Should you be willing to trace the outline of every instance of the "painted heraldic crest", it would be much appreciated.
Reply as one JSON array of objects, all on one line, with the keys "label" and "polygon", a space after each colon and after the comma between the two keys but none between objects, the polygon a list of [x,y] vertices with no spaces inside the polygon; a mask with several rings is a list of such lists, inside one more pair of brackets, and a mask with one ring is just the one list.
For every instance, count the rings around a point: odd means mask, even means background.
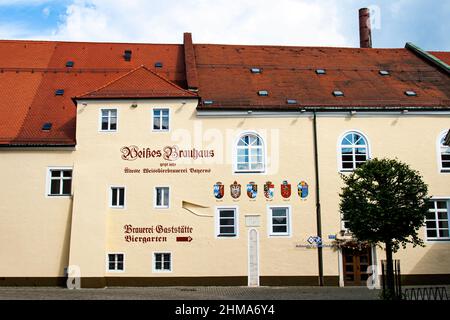
[{"label": "painted heraldic crest", "polygon": [[234,182],[234,183],[230,185],[230,189],[231,197],[234,199],[236,199],[240,197],[241,193],[241,185],[237,183],[237,181]]},{"label": "painted heraldic crest", "polygon": [[281,194],[283,198],[289,198],[291,195],[291,183],[290,185],[286,179],[281,185]]},{"label": "painted heraldic crest", "polygon": [[214,186],[214,195],[216,199],[222,199],[224,195],[224,186],[221,182],[217,182]]},{"label": "painted heraldic crest", "polygon": [[249,182],[251,183],[247,184],[247,193],[248,197],[252,199],[256,198],[257,194],[257,184],[253,183],[255,182]]},{"label": "painted heraldic crest", "polygon": [[264,186],[264,196],[268,199],[273,199],[274,195],[274,185],[271,181],[267,181]]}]

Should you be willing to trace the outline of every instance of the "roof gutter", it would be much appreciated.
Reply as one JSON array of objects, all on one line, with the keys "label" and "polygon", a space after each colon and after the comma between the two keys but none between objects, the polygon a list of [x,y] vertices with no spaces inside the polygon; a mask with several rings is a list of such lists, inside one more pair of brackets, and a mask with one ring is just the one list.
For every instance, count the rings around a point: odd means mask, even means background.
[{"label": "roof gutter", "polygon": [[443,61],[439,59],[433,55],[410,42],[406,42],[405,48],[409,50],[424,60],[428,62],[442,71],[448,75],[450,75],[450,66]]}]

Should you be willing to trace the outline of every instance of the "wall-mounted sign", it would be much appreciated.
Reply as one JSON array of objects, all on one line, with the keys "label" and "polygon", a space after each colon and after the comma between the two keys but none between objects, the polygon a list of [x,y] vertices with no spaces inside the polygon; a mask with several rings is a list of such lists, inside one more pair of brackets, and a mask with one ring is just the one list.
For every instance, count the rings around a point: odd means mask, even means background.
[{"label": "wall-mounted sign", "polygon": [[286,199],[290,197],[291,195],[291,184],[287,183],[289,182],[285,180],[281,185],[281,193],[282,197]]},{"label": "wall-mounted sign", "polygon": [[269,200],[273,199],[274,195],[274,185],[271,181],[267,181],[264,185],[264,196],[265,196],[267,200],[268,198]]},{"label": "wall-mounted sign", "polygon": [[182,158],[187,158],[195,160],[201,158],[211,158],[215,156],[214,150],[199,150],[195,148],[189,149],[181,149],[176,145],[170,146],[166,146],[161,149],[154,149],[147,147],[141,149],[134,145],[129,146],[125,146],[120,149],[121,153],[122,153],[121,158],[127,161],[134,161],[138,159],[158,158],[162,158],[167,161],[175,161]]},{"label": "wall-mounted sign", "polygon": [[213,189],[215,198],[218,199],[222,199],[224,195],[224,186],[221,182],[217,182],[214,186]]},{"label": "wall-mounted sign", "polygon": [[260,215],[246,215],[245,218],[246,227],[258,227],[261,225],[260,220]]},{"label": "wall-mounted sign", "polygon": [[190,242],[193,240],[191,236],[180,236],[183,234],[193,234],[193,228],[189,226],[172,226],[154,225],[142,227],[134,227],[131,223],[123,226],[124,232],[124,238],[125,242],[132,243],[141,243],[143,244],[157,242],[168,242],[169,239],[173,237],[176,242]]},{"label": "wall-mounted sign", "polygon": [[237,181],[234,182],[234,183],[230,185],[230,193],[232,198],[234,199],[238,199],[240,197],[241,193],[241,185],[237,183]]},{"label": "wall-mounted sign", "polygon": [[257,194],[257,184],[253,183],[255,182],[249,182],[251,183],[247,184],[247,194],[249,198],[254,199],[256,198]]},{"label": "wall-mounted sign", "polygon": [[298,185],[298,193],[301,198],[304,199],[308,196],[309,192],[309,188],[308,184],[304,181],[301,181]]}]

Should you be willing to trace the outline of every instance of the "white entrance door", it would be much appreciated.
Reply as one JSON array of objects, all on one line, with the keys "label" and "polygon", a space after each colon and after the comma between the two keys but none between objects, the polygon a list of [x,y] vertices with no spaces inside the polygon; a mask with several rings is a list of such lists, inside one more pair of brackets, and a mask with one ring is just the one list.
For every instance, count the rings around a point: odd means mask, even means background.
[{"label": "white entrance door", "polygon": [[258,233],[256,229],[250,229],[248,239],[248,257],[249,261],[248,272],[249,272],[248,277],[248,286],[253,287],[259,286],[259,263],[258,240]]}]

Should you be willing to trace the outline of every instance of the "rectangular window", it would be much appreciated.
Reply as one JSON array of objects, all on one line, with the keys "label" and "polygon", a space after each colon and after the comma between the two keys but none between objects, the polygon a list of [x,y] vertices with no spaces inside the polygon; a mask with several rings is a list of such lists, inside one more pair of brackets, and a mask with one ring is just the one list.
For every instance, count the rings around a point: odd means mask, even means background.
[{"label": "rectangular window", "polygon": [[237,214],[235,208],[219,208],[217,214],[218,214],[217,219],[218,228],[217,237],[237,237]]},{"label": "rectangular window", "polygon": [[436,199],[429,202],[429,209],[426,218],[426,230],[427,240],[450,240],[449,229],[449,210],[450,206],[449,203],[449,199],[445,199],[441,200]]},{"label": "rectangular window", "polygon": [[269,229],[270,235],[275,236],[286,236],[290,235],[290,207],[269,207],[269,219],[268,217],[269,225]]},{"label": "rectangular window", "polygon": [[108,254],[108,265],[107,267],[108,271],[124,271],[124,254],[112,253],[113,254]]},{"label": "rectangular window", "polygon": [[153,109],[153,130],[156,131],[168,131],[169,129],[169,109]]},{"label": "rectangular window", "polygon": [[155,190],[155,207],[158,208],[169,208],[170,192],[170,191],[169,187],[156,187]]},{"label": "rectangular window", "polygon": [[450,172],[450,148],[447,148],[447,151],[443,151],[441,154],[441,160],[442,172]]},{"label": "rectangular window", "polygon": [[159,272],[168,272],[172,271],[171,253],[154,253],[154,271]]},{"label": "rectangular window", "polygon": [[117,109],[101,109],[101,131],[112,132],[117,131]]},{"label": "rectangular window", "polygon": [[71,195],[72,173],[72,169],[49,169],[49,186],[48,195],[53,196],[67,196]]},{"label": "rectangular window", "polygon": [[125,206],[125,187],[111,187],[111,199],[110,206],[113,208],[124,208]]}]

